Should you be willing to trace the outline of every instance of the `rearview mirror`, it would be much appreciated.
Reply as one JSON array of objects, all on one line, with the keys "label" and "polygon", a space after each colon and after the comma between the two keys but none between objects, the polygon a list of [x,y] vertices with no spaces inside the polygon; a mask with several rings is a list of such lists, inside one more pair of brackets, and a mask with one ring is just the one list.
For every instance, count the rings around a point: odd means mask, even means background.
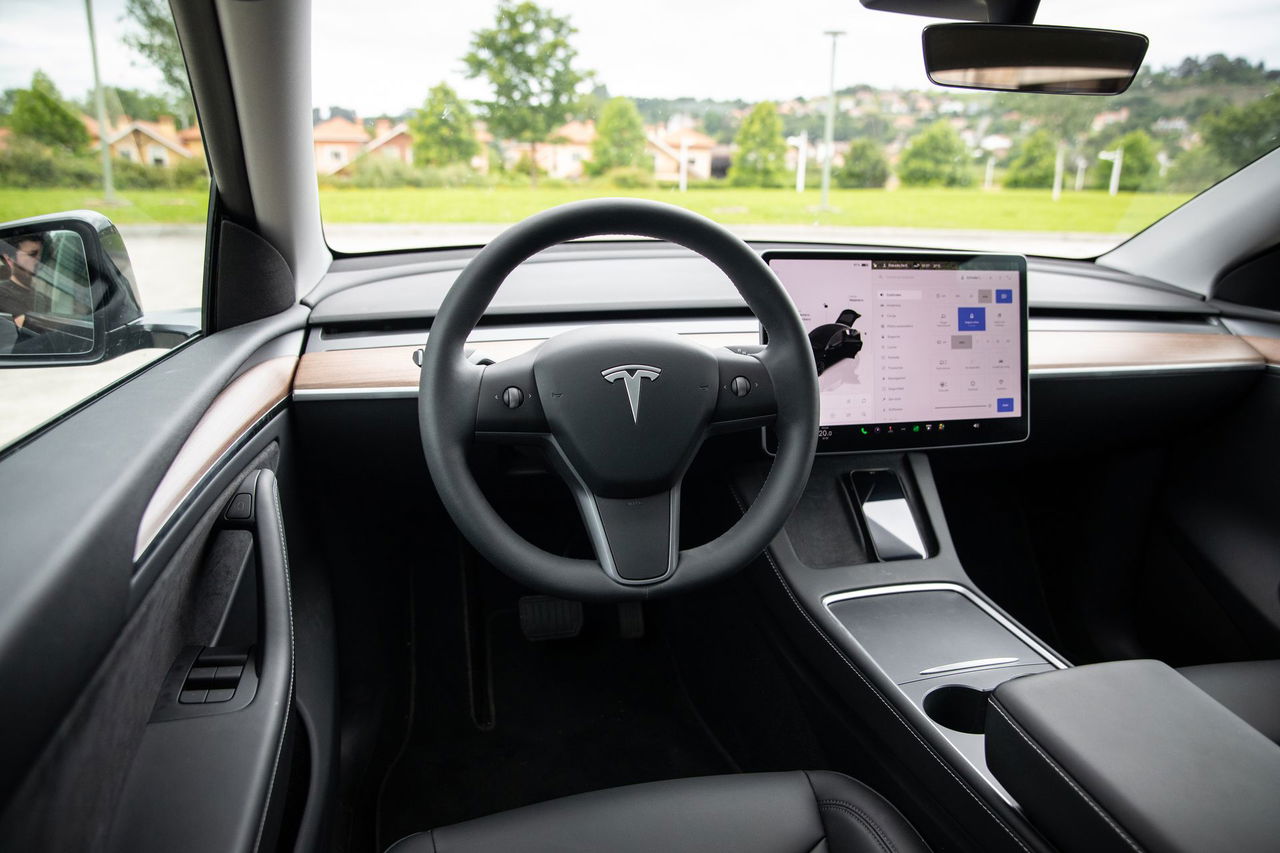
[{"label": "rearview mirror", "polygon": [[138,327],[132,325],[141,315],[136,285],[124,243],[114,225],[106,218],[89,210],[25,219],[0,225],[0,368],[95,363],[138,347]]},{"label": "rearview mirror", "polygon": [[936,84],[950,87],[1034,93],[1112,95],[1125,92],[1140,68],[1148,46],[1148,38],[1138,33],[1070,27],[1002,24],[960,23],[928,25],[923,32],[924,59],[929,79]]}]

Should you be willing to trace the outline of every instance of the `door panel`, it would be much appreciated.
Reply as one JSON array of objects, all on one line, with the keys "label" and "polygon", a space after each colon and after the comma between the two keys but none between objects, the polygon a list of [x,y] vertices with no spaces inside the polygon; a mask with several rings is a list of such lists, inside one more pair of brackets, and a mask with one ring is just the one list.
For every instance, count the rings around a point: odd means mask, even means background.
[{"label": "door panel", "polygon": [[[124,851],[181,851],[219,853],[274,848],[297,723],[293,710],[294,666],[293,616],[283,514],[275,473],[267,466],[250,472],[216,514],[219,524],[252,532],[255,596],[237,600],[254,602],[256,611],[248,621],[256,635],[246,651],[242,674],[236,677],[237,658],[222,651],[244,649],[243,638],[213,631],[190,641],[168,673],[143,735],[117,810],[108,849]],[[233,602],[233,571],[214,584],[226,592],[217,601],[224,607]],[[218,657],[208,657],[208,647],[219,648]],[[219,622],[234,629],[237,618]],[[237,560],[222,563],[234,569]]]},{"label": "door panel", "polygon": [[162,522],[141,562],[134,559],[145,510],[197,424],[236,376],[282,355],[297,357],[300,335],[280,335],[302,328],[306,311],[300,308],[215,335],[179,350],[0,460],[0,492],[7,498],[0,524],[0,683],[23,686],[0,709],[0,849],[100,849],[168,666],[185,644],[206,643],[230,592],[203,576],[205,546],[218,514],[245,471],[276,466],[287,438],[287,415],[249,423],[237,418],[222,450]]}]

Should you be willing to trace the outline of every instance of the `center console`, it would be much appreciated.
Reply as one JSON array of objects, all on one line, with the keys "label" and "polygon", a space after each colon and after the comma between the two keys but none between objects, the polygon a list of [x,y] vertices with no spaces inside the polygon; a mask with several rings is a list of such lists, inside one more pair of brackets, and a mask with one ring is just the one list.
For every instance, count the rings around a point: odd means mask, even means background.
[{"label": "center console", "polygon": [[[960,848],[1020,851],[1275,849],[1280,820],[1273,806],[1280,783],[1280,749],[1163,664],[1139,660],[1074,668],[980,590],[961,565],[924,449],[1022,440],[1028,433],[1025,264],[1009,256],[782,252],[765,254],[808,325],[821,395],[819,452],[801,503],[754,575],[793,642],[842,701],[849,726],[930,816],[945,811]],[[764,462],[739,469],[733,487],[744,510],[769,473]]]},{"label": "center console", "polygon": [[[787,251],[764,256],[795,302],[810,333],[821,396],[819,453],[802,503],[768,551],[759,582],[806,657],[843,698],[861,731],[917,792],[923,788],[963,829],[964,843],[981,849],[1025,851],[1049,847],[986,762],[985,717],[990,691],[1016,677],[1065,670],[1069,664],[979,590],[959,562],[924,449],[1018,441],[1027,437],[1026,273],[1023,259],[1011,256]],[[734,488],[745,508],[769,470],[763,464],[741,470]]]},{"label": "center console", "polygon": [[[879,757],[909,775],[912,791],[928,790],[981,850],[1049,849],[1012,794],[990,769],[986,757],[985,714],[991,690],[1020,676],[1067,670],[1069,663],[982,592],[964,570],[951,537],[927,455],[918,452],[818,456],[802,504],[769,549],[756,579],[787,632],[851,711],[850,723],[886,753]],[[744,507],[757,491],[769,467],[765,464],[740,469],[734,488]]]}]

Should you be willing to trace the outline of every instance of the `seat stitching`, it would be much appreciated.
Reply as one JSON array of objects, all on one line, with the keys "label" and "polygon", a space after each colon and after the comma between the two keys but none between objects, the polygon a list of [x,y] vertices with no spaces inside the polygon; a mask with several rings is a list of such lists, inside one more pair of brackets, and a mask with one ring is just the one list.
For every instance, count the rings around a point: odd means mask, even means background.
[{"label": "seat stitching", "polygon": [[[767,547],[763,554],[771,566],[775,576],[799,613],[845,664],[921,745],[925,750],[996,823],[1025,853],[1032,853],[1025,843],[1004,821],[1000,819],[969,785],[940,757],[929,743],[923,739],[915,729],[887,699],[875,685],[855,666],[802,606],[782,574]],[[745,512],[745,508],[735,489],[729,489],[741,512]]]},{"label": "seat stitching", "polygon": [[867,814],[859,809],[853,804],[845,801],[835,800],[826,800],[819,803],[819,809],[833,809],[845,812],[859,821],[882,849],[890,853],[896,853],[896,847],[886,832]]},{"label": "seat stitching", "polygon": [[1143,850],[1130,835],[1085,791],[1009,716],[998,702],[991,701],[991,705],[1018,735],[1079,795],[1082,800],[1086,803],[1135,851]]}]

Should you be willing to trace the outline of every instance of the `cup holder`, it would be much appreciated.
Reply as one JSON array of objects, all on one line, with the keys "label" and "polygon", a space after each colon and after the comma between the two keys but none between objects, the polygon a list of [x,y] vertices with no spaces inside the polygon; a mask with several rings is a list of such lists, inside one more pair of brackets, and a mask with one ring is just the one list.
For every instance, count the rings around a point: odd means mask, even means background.
[{"label": "cup holder", "polygon": [[959,684],[951,684],[937,688],[926,695],[923,702],[923,709],[932,720],[942,726],[956,731],[974,734],[983,734],[985,730],[985,721],[988,692]]}]

